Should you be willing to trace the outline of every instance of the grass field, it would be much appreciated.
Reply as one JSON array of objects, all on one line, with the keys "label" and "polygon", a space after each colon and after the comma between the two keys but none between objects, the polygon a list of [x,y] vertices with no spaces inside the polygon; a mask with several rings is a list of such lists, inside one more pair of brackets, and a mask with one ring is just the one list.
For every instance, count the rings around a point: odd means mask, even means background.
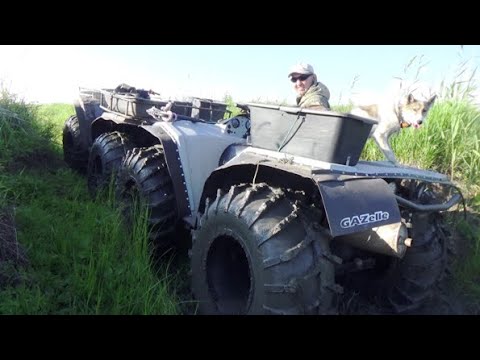
[{"label": "grass field", "polygon": [[[128,235],[122,227],[119,215],[109,201],[94,201],[88,196],[84,177],[67,169],[62,160],[61,149],[61,137],[63,122],[74,112],[71,105],[55,104],[37,107],[9,102],[6,97],[0,101],[1,109],[10,109],[20,115],[18,119],[7,111],[0,113],[0,214],[3,240],[10,245],[14,236],[23,248],[13,250],[11,246],[0,249],[0,278],[7,287],[0,291],[0,314],[179,314],[179,300],[175,292],[179,282],[172,273],[167,271],[168,262],[155,273],[151,269],[146,242],[144,217],[141,213],[132,235]],[[9,261],[1,258],[3,254],[10,254]],[[26,253],[28,261],[24,261]]]}]

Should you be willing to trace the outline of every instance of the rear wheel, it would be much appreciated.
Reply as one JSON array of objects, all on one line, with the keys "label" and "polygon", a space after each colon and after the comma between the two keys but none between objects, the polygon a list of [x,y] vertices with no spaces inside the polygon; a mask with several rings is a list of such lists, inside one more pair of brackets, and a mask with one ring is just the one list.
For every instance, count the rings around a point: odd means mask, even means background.
[{"label": "rear wheel", "polygon": [[146,148],[135,148],[128,152],[119,170],[116,183],[116,198],[120,204],[124,218],[128,227],[133,228],[133,218],[136,201],[140,201],[148,210],[148,227],[150,239],[154,241],[160,251],[170,245],[172,232],[173,234],[177,220],[176,203],[172,181],[165,161],[163,148],[160,144]]},{"label": "rear wheel", "polygon": [[[402,217],[407,226],[409,232],[408,236],[412,239],[411,244],[402,259],[392,259],[386,269],[380,288],[382,297],[395,312],[402,313],[418,309],[438,293],[440,283],[446,273],[451,248],[450,239],[441,213],[413,212],[405,208],[402,212]],[[424,204],[431,204],[439,201],[434,193],[426,184],[411,182],[404,190],[408,189],[407,196],[414,201]]]},{"label": "rear wheel", "polygon": [[233,185],[226,194],[219,188],[216,198],[211,201],[207,200],[205,212],[201,218],[199,228],[194,231],[191,252],[192,289],[202,314],[314,314],[331,312],[334,292],[337,288],[334,282],[334,270],[327,232],[316,223],[308,220],[310,210],[290,197],[288,191],[263,184],[254,185]]},{"label": "rear wheel", "polygon": [[93,197],[100,191],[108,186],[111,180],[115,181],[115,174],[118,170],[127,151],[133,148],[133,144],[129,140],[126,134],[115,131],[110,133],[105,133],[97,137],[91,148],[88,163],[87,175],[88,177],[88,188],[90,193]]},{"label": "rear wheel", "polygon": [[68,166],[74,170],[84,173],[86,169],[88,160],[88,150],[82,146],[80,132],[78,117],[74,115],[69,117],[65,123],[63,130],[62,142],[63,144],[64,161],[66,162]]},{"label": "rear wheel", "polygon": [[412,246],[407,251],[402,259],[396,259],[392,261],[385,274],[382,288],[383,296],[395,312],[400,313],[418,309],[436,294],[437,286],[445,273],[447,265],[447,238],[442,226],[442,219],[440,214],[419,214],[412,215],[406,224],[412,224],[408,234],[412,239]]}]

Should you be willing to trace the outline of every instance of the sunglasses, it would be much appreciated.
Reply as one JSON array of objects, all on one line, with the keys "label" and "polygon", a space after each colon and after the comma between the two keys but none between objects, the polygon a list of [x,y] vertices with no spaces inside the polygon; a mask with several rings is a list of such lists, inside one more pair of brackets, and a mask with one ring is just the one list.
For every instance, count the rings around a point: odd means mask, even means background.
[{"label": "sunglasses", "polygon": [[307,78],[311,76],[311,74],[304,74],[306,75],[301,75],[297,77],[293,77],[292,75],[291,79],[292,83],[294,83],[298,80],[303,81],[307,79]]}]

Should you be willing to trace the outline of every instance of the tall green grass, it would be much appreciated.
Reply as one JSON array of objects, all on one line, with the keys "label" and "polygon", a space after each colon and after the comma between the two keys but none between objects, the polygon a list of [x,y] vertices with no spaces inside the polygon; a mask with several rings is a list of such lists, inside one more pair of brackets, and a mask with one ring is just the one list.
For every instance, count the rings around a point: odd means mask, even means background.
[{"label": "tall green grass", "polygon": [[54,103],[52,104],[47,104],[39,106],[37,110],[37,122],[42,126],[47,127],[52,126],[55,130],[53,135],[53,139],[54,143],[61,145],[62,137],[62,131],[59,131],[63,125],[63,122],[71,115],[75,113],[74,106],[69,104],[64,104]]},{"label": "tall green grass", "polygon": [[43,126],[36,122],[38,110],[38,106],[28,104],[14,96],[10,95],[5,89],[0,90],[0,170],[18,159],[25,159],[40,153],[52,153],[52,140],[55,136],[55,130],[51,123]]},{"label": "tall green grass", "polygon": [[[401,131],[391,139],[392,147],[396,156],[401,163],[428,169],[432,169],[450,175],[453,180],[473,184],[477,182],[476,177],[480,170],[480,109],[465,101],[441,100],[432,107],[425,123],[420,129],[408,128]],[[362,157],[367,160],[376,160],[383,159],[383,155],[374,142],[370,140],[364,150]]]},{"label": "tall green grass", "polygon": [[20,287],[0,291],[0,313],[7,314],[178,314],[178,301],[173,293],[175,276],[168,273],[165,266],[156,274],[152,271],[147,242],[145,215],[140,212],[132,233],[125,231],[118,211],[108,204],[98,203],[88,198],[83,182],[79,182],[78,176],[67,169],[60,169],[54,174],[20,174],[0,179],[5,188],[16,188],[18,240],[26,246],[31,267],[25,270],[28,281]]},{"label": "tall green grass", "polygon": [[[145,213],[138,211],[133,231],[126,231],[111,197],[108,201],[94,201],[88,195],[84,178],[68,169],[61,159],[61,134],[63,123],[74,111],[70,105],[31,106],[21,102],[4,92],[0,103],[4,111],[0,115],[0,195],[0,204],[15,208],[18,241],[26,247],[30,265],[20,270],[24,281],[19,286],[0,289],[0,314],[178,314],[180,310],[176,288],[181,280],[174,272],[168,271],[168,261],[153,271],[150,255]],[[47,168],[35,166],[41,152],[50,164]]]}]

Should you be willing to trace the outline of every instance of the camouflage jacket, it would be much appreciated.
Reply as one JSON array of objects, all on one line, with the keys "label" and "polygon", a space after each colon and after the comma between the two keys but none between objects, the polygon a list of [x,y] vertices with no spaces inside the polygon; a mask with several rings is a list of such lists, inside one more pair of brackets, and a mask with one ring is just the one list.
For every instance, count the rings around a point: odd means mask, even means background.
[{"label": "camouflage jacket", "polygon": [[307,108],[313,106],[323,106],[326,110],[330,110],[329,100],[330,94],[329,90],[325,85],[320,82],[318,82],[311,86],[303,96],[296,97],[297,106],[304,108]]}]

